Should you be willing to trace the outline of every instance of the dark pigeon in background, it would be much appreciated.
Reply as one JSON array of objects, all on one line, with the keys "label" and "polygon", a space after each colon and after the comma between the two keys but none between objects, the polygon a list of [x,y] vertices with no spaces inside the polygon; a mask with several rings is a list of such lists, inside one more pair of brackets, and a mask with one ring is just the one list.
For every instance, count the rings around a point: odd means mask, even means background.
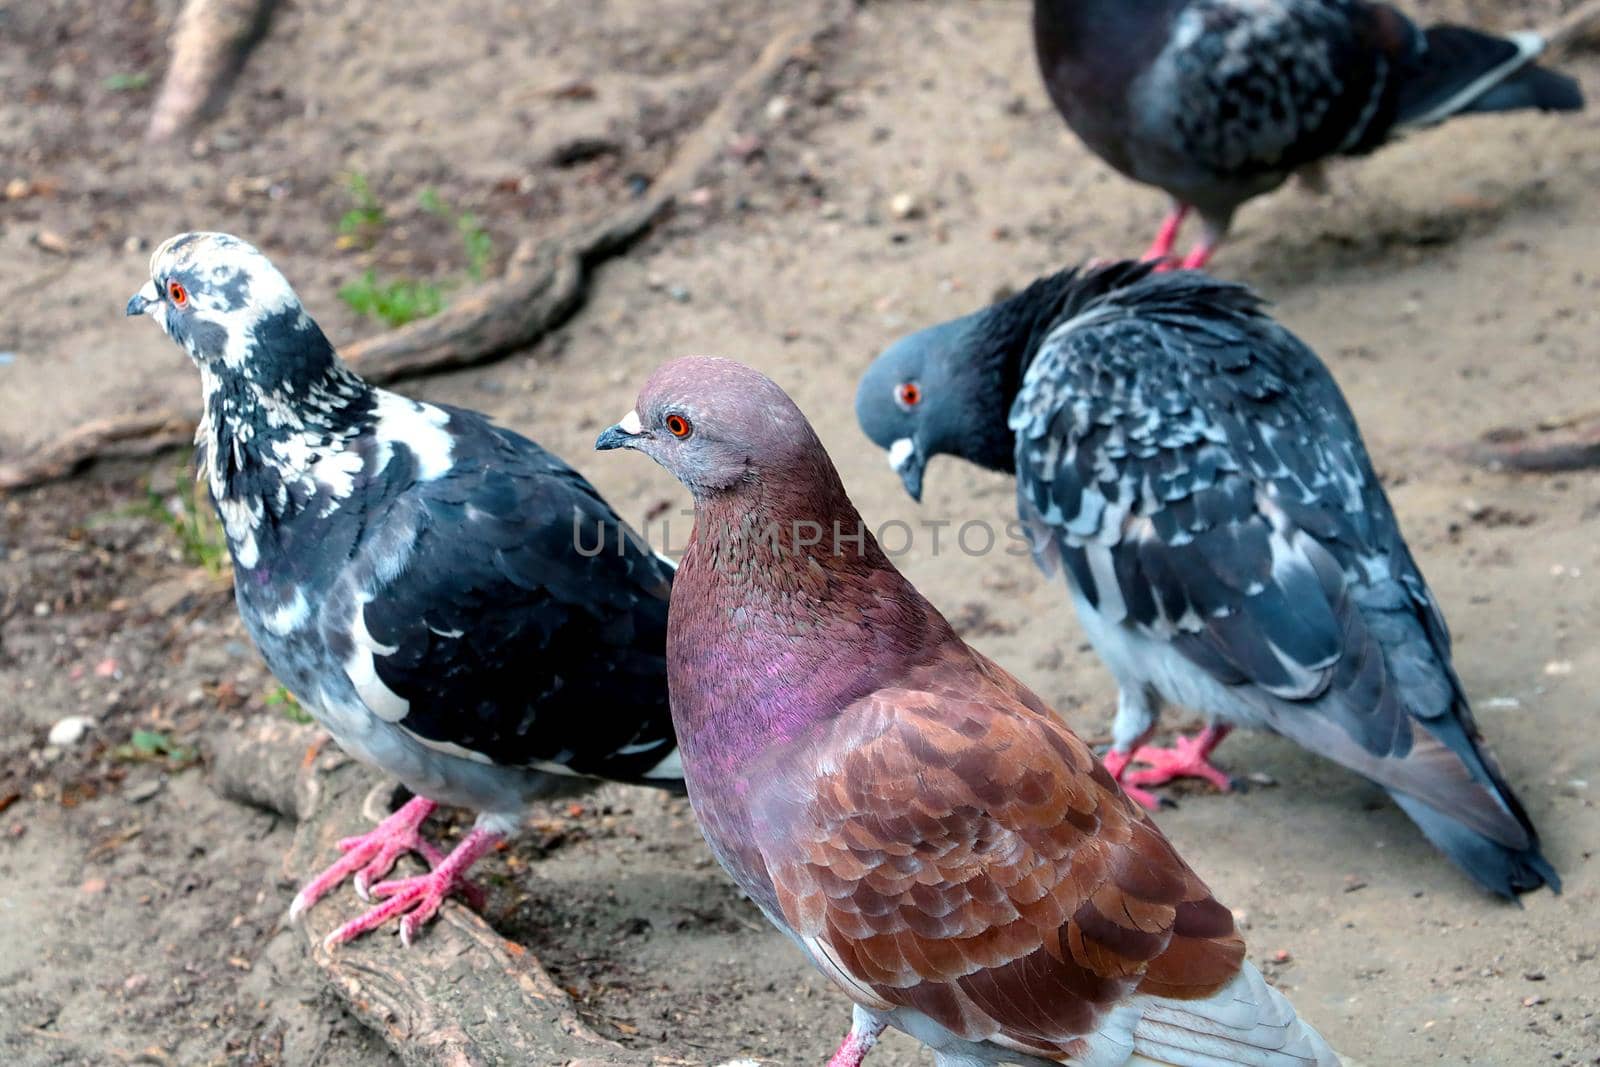
[{"label": "dark pigeon in background", "polygon": [[692,358],[669,363],[652,374],[626,419],[602,433],[596,447],[639,449],[660,463],[692,492],[697,516],[669,608],[669,678],[689,797],[714,853],[736,882],[855,1005],[853,1025],[829,1067],[858,1067],[888,1025],[932,1047],[938,1067],[990,1064],[1336,1066],[1338,1058],[1248,961],[1232,917],[1088,749],[1035,694],[968,646],[889,562],[846,495],[824,447],[790,397],[764,375],[724,359]]},{"label": "dark pigeon in background", "polygon": [[[1121,780],[1130,760],[1152,765],[1124,779],[1130,788],[1191,774],[1226,788],[1230,780],[1208,762],[1211,751],[1233,726],[1270,729],[1383,785],[1432,842],[1487,888],[1506,897],[1558,882],[1527,815],[1482,741],[1451,659],[1450,637],[1438,605],[1410,554],[1343,396],[1315,353],[1267,316],[1250,291],[1191,272],[1152,275],[1152,264],[1123,264],[1050,276],[989,309],[910,335],[887,349],[864,375],[855,401],[861,427],[888,452],[908,491],[919,499],[928,458],[945,452],[1016,476],[1018,508],[1044,571],[1064,570],[1082,625],[1119,684],[1119,702],[1107,764]],[[1141,746],[1168,703],[1190,707],[1209,720],[1204,734],[1169,751]]]},{"label": "dark pigeon in background", "polygon": [[1176,203],[1146,257],[1165,262],[1189,210],[1198,210],[1204,226],[1203,238],[1181,265],[1202,266],[1227,233],[1236,208],[1298,173],[1319,185],[1318,163],[1331,157],[1369,153],[1408,128],[1432,125],[1457,115],[1527,109],[1570,112],[1584,106],[1577,82],[1532,64],[1545,45],[1536,33],[1517,33],[1503,39],[1453,24],[1420,29],[1392,7],[1355,0],[1034,0],[1035,47],[1048,93],[1068,124],[1090,149],[1125,176],[1165,190]]},{"label": "dark pigeon in background", "polygon": [[[299,892],[291,912],[296,915],[352,873],[361,895],[406,851],[420,851],[433,867],[429,874],[370,887],[384,903],[329,935],[342,942],[404,913],[399,932],[408,941],[451,891],[473,892],[465,872],[517,826],[525,803],[588,777],[682,788],[665,680],[665,637],[672,564],[643,547],[586,480],[542,447],[472,412],[410,400],[367,384],[342,362],[280,273],[257,249],[227,234],[188,233],[167,240],[151,257],[151,281],[128,303],[128,314],[149,314],[193,358],[201,373],[204,408],[197,436],[199,466],[223,523],[233,562],[238,607],[248,630],[275,675],[346,751],[398,778],[416,797],[368,834],[339,843],[347,855]],[[439,802],[479,811],[476,828],[446,857],[417,832]]]}]

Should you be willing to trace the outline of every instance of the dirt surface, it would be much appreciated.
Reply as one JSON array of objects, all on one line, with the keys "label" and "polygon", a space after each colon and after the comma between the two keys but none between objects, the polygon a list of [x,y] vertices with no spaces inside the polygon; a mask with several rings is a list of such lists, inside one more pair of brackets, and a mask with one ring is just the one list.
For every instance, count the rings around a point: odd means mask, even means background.
[{"label": "dirt surface", "polygon": [[[1288,189],[1247,207],[1215,271],[1256,285],[1325,359],[1349,395],[1411,542],[1455,630],[1458,665],[1485,731],[1539,827],[1567,888],[1509,908],[1485,898],[1436,855],[1375,788],[1270,737],[1230,740],[1222,764],[1281,783],[1226,797],[1186,790],[1158,820],[1243,922],[1253,955],[1338,1048],[1370,1064],[1600,1062],[1599,740],[1592,696],[1600,671],[1600,475],[1510,478],[1464,467],[1448,451],[1497,426],[1566,418],[1600,407],[1600,116],[1464,120],[1335,170],[1328,197]],[[444,0],[413,16],[376,2],[287,1],[219,119],[183,145],[155,152],[139,143],[175,2],[0,3],[0,179],[21,193],[0,207],[0,456],[12,456],[87,419],[198,391],[191,366],[150,324],[120,318],[154,244],[178,229],[222,228],[250,237],[275,258],[336,342],[374,333],[335,293],[366,270],[465,285],[466,258],[454,225],[417,205],[424,188],[479,219],[493,241],[492,272],[514,245],[632,196],[778,25],[790,4],[713,0],[506,3]],[[682,546],[684,495],[648,462],[589,453],[595,431],[625,412],[648,369],[674,354],[710,351],[751,361],[786,385],[812,417],[869,522],[1007,518],[1007,481],[939,460],[919,510],[853,426],[855,376],[888,340],[1067,263],[1142,249],[1164,205],[1085,155],[1042,98],[1029,51],[1022,1],[867,3],[806,62],[790,69],[699,191],[643,244],[600,271],[592,301],[571,325],[530,352],[489,368],[411,384],[410,393],[485,410],[571,459],[660,544]],[[165,517],[182,486],[170,455],[0,502],[0,1059],[9,1064],[390,1064],[389,1050],[342,1014],[279,922],[293,891],[280,866],[290,828],[207,788],[207,740],[253,716],[286,714],[232,611],[225,578],[196,565]],[[483,865],[494,925],[538,953],[600,1031],[642,1051],[667,1036],[714,1059],[746,1054],[785,1064],[820,1063],[848,1023],[847,1006],[732,889],[706,853],[683,801],[615,787],[534,813],[529,833]],[[900,564],[981,648],[1037,688],[1087,737],[1104,736],[1114,693],[1055,586],[1019,557],[971,558],[923,527]],[[1548,21],[1560,4],[1434,1],[1410,9],[1510,28]],[[340,244],[350,173],[365,175],[388,221]],[[891,1036],[874,1063],[927,1063],[911,1041]],[[49,745],[51,725],[77,714],[94,723],[76,743]],[[1582,55],[1564,63],[1600,99],[1600,60]]]}]

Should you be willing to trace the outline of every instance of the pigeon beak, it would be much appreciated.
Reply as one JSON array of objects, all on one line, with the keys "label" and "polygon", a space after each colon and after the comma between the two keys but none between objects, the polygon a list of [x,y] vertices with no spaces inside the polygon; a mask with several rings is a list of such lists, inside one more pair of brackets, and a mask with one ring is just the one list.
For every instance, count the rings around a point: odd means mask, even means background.
[{"label": "pigeon beak", "polygon": [[623,448],[634,448],[637,440],[642,434],[642,423],[636,411],[630,411],[620,422],[602,431],[595,442],[595,450],[602,451]]},{"label": "pigeon beak", "polygon": [[926,459],[913,438],[907,437],[895,440],[888,451],[890,465],[900,476],[906,490],[913,500],[920,503]]},{"label": "pigeon beak", "polygon": [[126,305],[125,314],[130,317],[148,313],[149,309],[160,302],[160,294],[152,280],[131,297]]}]

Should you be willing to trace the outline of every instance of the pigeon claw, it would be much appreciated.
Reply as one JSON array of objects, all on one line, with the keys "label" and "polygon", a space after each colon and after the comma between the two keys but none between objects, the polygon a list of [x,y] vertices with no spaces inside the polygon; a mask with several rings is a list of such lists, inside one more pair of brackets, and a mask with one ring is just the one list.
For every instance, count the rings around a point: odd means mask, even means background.
[{"label": "pigeon claw", "polygon": [[1164,784],[1180,777],[1191,777],[1205,780],[1222,792],[1232,791],[1235,787],[1232,778],[1211,764],[1209,756],[1227,731],[1209,727],[1194,738],[1178,737],[1172,748],[1141,747],[1132,754],[1131,762],[1146,765],[1148,769],[1135,771],[1126,776],[1124,788]]},{"label": "pigeon claw", "polygon": [[442,858],[438,850],[421,838],[417,828],[437,808],[434,802],[421,797],[415,797],[368,833],[339,840],[336,845],[345,855],[305,885],[297,894],[290,908],[289,917],[292,922],[339,884],[354,875],[355,892],[364,899],[368,899],[368,885],[387,874],[399,857],[409,851],[418,851],[434,865]]},{"label": "pigeon claw", "polygon": [[1122,790],[1131,800],[1150,811],[1158,811],[1164,808],[1173,808],[1177,805],[1168,798],[1157,795],[1130,783],[1120,782]]},{"label": "pigeon claw", "polygon": [[1124,780],[1127,767],[1131,760],[1130,754],[1112,749],[1104,755],[1103,762],[1112,777],[1130,799],[1148,810],[1155,811],[1165,807],[1176,807],[1173,802],[1163,797],[1159,798],[1154,794]]},{"label": "pigeon claw", "polygon": [[452,895],[462,897],[470,907],[480,911],[487,901],[484,890],[466,878],[466,873],[477,860],[496,847],[503,838],[500,834],[475,827],[449,855],[440,857],[435,849],[436,861],[432,870],[425,874],[370,885],[370,898],[381,902],[372,909],[332,931],[323,941],[329,950],[399,918],[399,936],[405,945],[410,946],[422,927],[434,917],[445,900]]}]

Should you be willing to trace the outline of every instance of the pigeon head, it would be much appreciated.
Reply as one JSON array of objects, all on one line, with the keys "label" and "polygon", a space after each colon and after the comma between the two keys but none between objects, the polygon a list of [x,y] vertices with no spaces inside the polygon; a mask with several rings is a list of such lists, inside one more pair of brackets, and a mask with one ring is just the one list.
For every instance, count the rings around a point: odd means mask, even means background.
[{"label": "pigeon head", "polygon": [[732,360],[709,357],[686,357],[658,367],[641,389],[634,410],[598,436],[596,449],[631,448],[650,456],[689,489],[697,500],[752,487],[772,487],[785,480],[804,485],[811,468],[829,461],[805,416],[784,391],[766,376]]},{"label": "pigeon head", "polygon": [[1014,471],[1014,441],[1006,418],[1029,366],[1052,327],[1109,290],[1145,277],[1150,267],[1130,262],[1082,270],[1067,270],[1040,278],[1023,290],[977,312],[918,331],[893,343],[871,364],[859,383],[855,404],[859,426],[872,441],[888,451],[889,461],[913,499],[920,500],[926,463],[935,455],[952,454],[995,471]]},{"label": "pigeon head", "polygon": [[874,361],[859,383],[855,401],[856,416],[864,433],[874,442],[888,451],[890,463],[913,499],[920,501],[926,464],[936,454],[962,452],[970,413],[967,387],[960,380],[962,368],[973,360],[981,339],[984,311],[916,332],[895,342]]},{"label": "pigeon head", "polygon": [[150,260],[150,281],[127,302],[127,315],[149,315],[205,371],[223,378],[242,376],[267,389],[305,384],[328,373],[336,357],[326,338],[307,315],[289,283],[265,255],[245,241],[224,233],[192,232],[171,237],[156,249]]},{"label": "pigeon head", "polygon": [[1077,272],[1067,271],[1044,277],[1020,292],[977,312],[915,332],[893,343],[870,366],[859,383],[855,404],[860,429],[875,443],[889,452],[889,461],[913,499],[920,500],[926,463],[937,454],[956,455],[992,469],[1010,471],[1014,466],[1012,438],[1006,426],[1006,416],[1026,368],[1076,280]]}]

